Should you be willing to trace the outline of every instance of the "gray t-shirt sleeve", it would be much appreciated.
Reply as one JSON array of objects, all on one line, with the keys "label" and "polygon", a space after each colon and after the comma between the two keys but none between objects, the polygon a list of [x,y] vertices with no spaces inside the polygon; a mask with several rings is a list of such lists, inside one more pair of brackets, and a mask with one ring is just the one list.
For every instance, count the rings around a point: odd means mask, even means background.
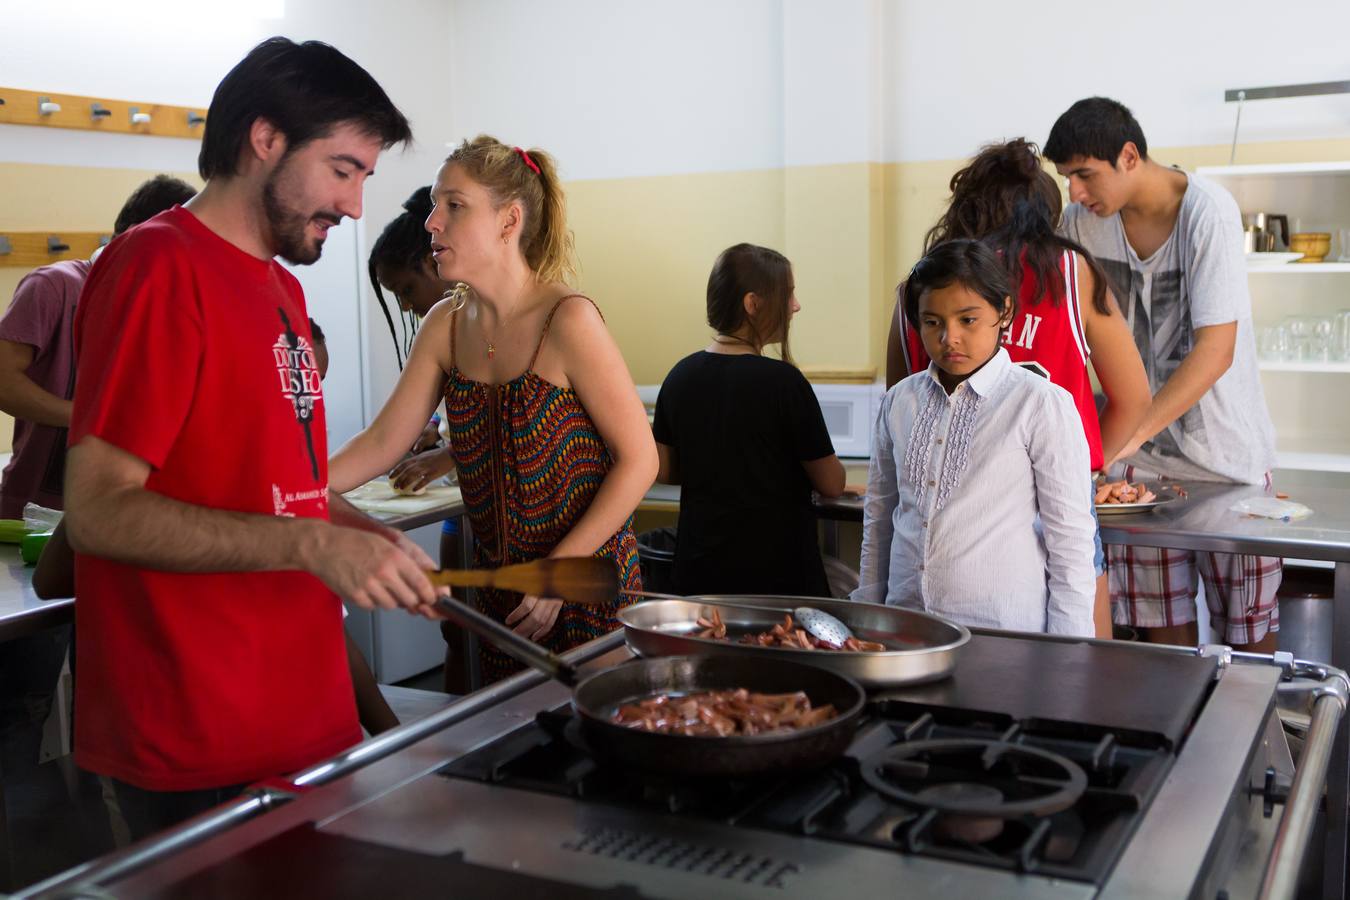
[{"label": "gray t-shirt sleeve", "polygon": [[1079,226],[1080,216],[1086,212],[1080,204],[1074,203],[1065,208],[1058,230],[1062,236],[1077,243],[1082,244],[1082,238]]},{"label": "gray t-shirt sleeve", "polygon": [[1235,202],[1227,194],[1219,195],[1202,188],[1187,215],[1190,220],[1184,232],[1188,238],[1183,252],[1182,267],[1188,283],[1192,328],[1198,328],[1236,322],[1251,306],[1242,242],[1241,219]]}]

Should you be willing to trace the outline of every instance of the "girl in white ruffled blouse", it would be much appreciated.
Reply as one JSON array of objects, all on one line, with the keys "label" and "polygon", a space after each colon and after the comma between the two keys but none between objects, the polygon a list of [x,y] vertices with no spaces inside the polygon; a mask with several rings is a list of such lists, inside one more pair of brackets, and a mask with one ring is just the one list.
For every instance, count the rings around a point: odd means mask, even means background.
[{"label": "girl in white ruffled blouse", "polygon": [[852,599],[921,609],[970,626],[1093,636],[1094,523],[1090,512],[1088,446],[1070,394],[1033,371],[1013,364],[1000,345],[1000,335],[1014,315],[1014,305],[1005,268],[994,251],[976,240],[953,240],[933,248],[912,270],[905,285],[904,314],[921,336],[932,363],[927,370],[903,379],[886,394],[876,423],[865,508],[860,584]]}]

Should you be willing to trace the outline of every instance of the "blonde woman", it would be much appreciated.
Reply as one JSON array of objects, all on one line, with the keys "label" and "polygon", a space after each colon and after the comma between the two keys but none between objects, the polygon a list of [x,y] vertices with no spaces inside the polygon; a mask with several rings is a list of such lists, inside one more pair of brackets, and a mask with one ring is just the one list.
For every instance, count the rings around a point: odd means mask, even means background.
[{"label": "blonde woman", "polygon": [[[568,286],[575,276],[572,240],[565,219],[565,203],[554,160],[542,150],[514,148],[482,135],[459,146],[440,168],[432,191],[433,209],[425,223],[440,278],[466,287],[432,308],[419,330],[407,365],[394,392],[371,426],[344,446],[329,463],[332,489],[345,491],[392,467],[417,437],[440,399],[445,398],[451,447],[474,536],[476,564],[492,567],[550,556],[600,556],[615,559],[624,589],[641,589],[631,514],[655,477],[658,464],[654,441],[627,367],[594,302]],[[619,600],[607,607],[581,607],[552,598],[480,590],[482,610],[550,649],[562,651],[614,629]],[[484,645],[480,658],[485,681],[503,678],[520,667],[497,649]]]}]

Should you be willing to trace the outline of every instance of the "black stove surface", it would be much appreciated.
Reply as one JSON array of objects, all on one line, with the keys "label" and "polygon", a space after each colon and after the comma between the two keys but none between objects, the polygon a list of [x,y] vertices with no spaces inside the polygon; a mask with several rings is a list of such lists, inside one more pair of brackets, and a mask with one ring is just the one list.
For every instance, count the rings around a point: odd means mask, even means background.
[{"label": "black stove surface", "polygon": [[[971,864],[1103,884],[1173,763],[1165,736],[1036,719],[1014,720],[1011,716],[885,699],[873,702],[853,744],[842,758],[819,770],[754,779],[676,779],[598,763],[582,747],[569,708],[540,713],[535,720],[445,767],[438,774],[622,807],[946,859]],[[934,784],[943,795],[1023,802],[1008,818],[952,814],[902,801],[907,789],[929,795]],[[917,750],[950,746],[949,742],[988,741],[992,749],[949,756]],[[1067,770],[1079,770],[1076,799],[1037,808],[1036,798],[1066,798]],[[615,837],[599,833],[584,838],[601,846]]]},{"label": "black stove surface", "polygon": [[1216,681],[1217,659],[1159,650],[1125,642],[1102,644],[1049,640],[975,631],[970,642],[962,648],[952,677],[932,683],[887,691],[882,696],[938,706],[1003,713],[1018,721],[1042,719],[1071,721],[1136,735],[1139,740],[1155,740],[1174,750],[1180,747]]}]

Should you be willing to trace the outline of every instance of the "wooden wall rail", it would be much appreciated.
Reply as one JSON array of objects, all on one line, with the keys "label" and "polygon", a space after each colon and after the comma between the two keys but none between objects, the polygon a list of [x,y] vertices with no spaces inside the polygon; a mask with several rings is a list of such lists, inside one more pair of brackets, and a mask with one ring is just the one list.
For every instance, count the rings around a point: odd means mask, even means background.
[{"label": "wooden wall rail", "polygon": [[200,139],[204,127],[206,109],[24,90],[0,86],[0,124],[14,124],[182,138]]},{"label": "wooden wall rail", "polygon": [[0,233],[0,267],[17,268],[34,268],[62,260],[79,259],[88,259],[100,245],[110,238],[110,234],[83,232],[22,232],[6,231]]}]

